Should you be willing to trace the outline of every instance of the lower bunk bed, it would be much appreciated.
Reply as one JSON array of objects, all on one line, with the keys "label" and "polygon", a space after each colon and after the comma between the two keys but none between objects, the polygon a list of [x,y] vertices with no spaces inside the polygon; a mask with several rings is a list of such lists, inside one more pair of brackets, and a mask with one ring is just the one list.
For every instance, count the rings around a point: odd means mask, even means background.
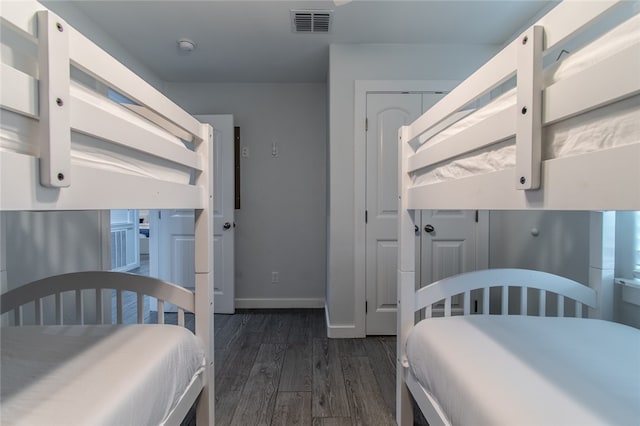
[{"label": "lower bunk bed", "polygon": [[[478,424],[493,425],[600,424],[633,425],[640,419],[640,330],[617,323],[582,317],[582,305],[593,307],[596,299],[594,291],[586,286],[562,277],[538,271],[511,269],[493,269],[472,272],[444,279],[421,289],[416,293],[414,309],[418,312],[426,308],[426,318],[411,329],[407,339],[403,373],[408,387],[430,426]],[[471,314],[468,303],[474,291],[482,292],[479,314]],[[463,298],[465,307],[459,315],[451,315],[451,300],[457,296]],[[443,300],[445,304],[444,317],[432,317]],[[509,303],[509,294],[519,293],[517,303]],[[496,289],[499,294],[489,297],[491,287]],[[564,317],[564,311],[574,313],[575,317]],[[534,300],[538,304],[534,317],[532,310]],[[559,315],[546,317],[547,312]],[[488,314],[502,310],[500,315]]]},{"label": "lower bunk bed", "polygon": [[[123,273],[99,271],[73,273],[45,278],[3,294],[1,313],[12,316],[15,326],[3,326],[1,337],[1,400],[0,417],[5,425],[50,424],[63,425],[134,425],[147,424],[178,425],[183,421],[196,401],[205,384],[205,348],[202,340],[185,327],[185,312],[192,313],[195,309],[195,294],[186,289],[154,278]],[[138,324],[123,324],[123,295],[127,292],[135,293]],[[158,324],[144,324],[144,295],[158,299]],[[96,324],[84,324],[84,301],[89,295],[95,296]],[[111,291],[116,291],[117,324],[111,324],[111,313],[103,311],[104,296],[111,298]],[[172,303],[178,307],[178,325],[164,324],[164,303]],[[55,325],[45,325],[43,303],[48,297],[55,300]],[[74,325],[63,325],[63,318],[68,317],[63,301],[68,293],[76,297],[70,308],[75,312]]]}]

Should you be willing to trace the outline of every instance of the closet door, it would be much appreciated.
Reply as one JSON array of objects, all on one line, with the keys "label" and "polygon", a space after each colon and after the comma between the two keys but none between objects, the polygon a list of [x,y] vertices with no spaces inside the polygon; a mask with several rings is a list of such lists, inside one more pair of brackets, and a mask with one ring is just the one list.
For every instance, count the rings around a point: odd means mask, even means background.
[{"label": "closet door", "polygon": [[[454,275],[475,270],[488,268],[488,212],[484,211],[446,210],[424,210],[422,214],[421,245],[421,286],[425,286],[435,281]],[[462,306],[462,301],[460,297],[453,297],[452,302],[452,308],[455,309]]]},{"label": "closet door", "polygon": [[397,291],[397,217],[398,195],[397,189],[398,175],[398,130],[400,126],[410,123],[420,115],[422,108],[422,94],[385,93],[381,94],[367,94],[367,116],[368,126],[366,138],[366,281],[366,334],[396,335]]},{"label": "closet door", "polygon": [[[150,261],[158,266],[150,265],[152,271],[157,268],[157,278],[185,287],[193,291],[195,287],[195,256],[194,211],[181,209],[168,209],[151,211],[150,224]],[[176,312],[177,308],[173,305],[165,304],[165,312]]]}]

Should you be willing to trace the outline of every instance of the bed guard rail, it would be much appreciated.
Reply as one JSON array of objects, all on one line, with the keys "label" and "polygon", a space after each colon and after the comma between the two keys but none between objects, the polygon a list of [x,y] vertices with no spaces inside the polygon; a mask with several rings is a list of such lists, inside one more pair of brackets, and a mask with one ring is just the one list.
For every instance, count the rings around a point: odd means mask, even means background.
[{"label": "bed guard rail", "polygon": [[[2,64],[2,87],[0,103],[3,109],[39,119],[39,144],[40,184],[49,187],[67,187],[72,184],[70,130],[134,149],[190,169],[198,173],[203,171],[206,158],[197,151],[202,142],[209,142],[204,126],[149,84],[42,5],[34,1],[3,2],[0,13],[3,37],[8,43],[17,39],[16,48],[21,56],[35,55],[34,66]],[[113,90],[130,100],[123,106],[164,131],[167,135],[193,144],[195,150],[174,143],[128,121],[120,115],[101,109],[82,97],[74,95],[70,82],[71,67],[95,80],[97,84]]]},{"label": "bed guard rail", "polygon": [[[565,0],[507,46],[453,90],[443,99],[406,128],[406,134],[400,131],[401,143],[410,144],[413,148],[408,151],[406,172],[410,174],[458,156],[516,136],[516,159],[515,188],[523,190],[539,189],[540,185],[541,155],[541,134],[543,126],[640,92],[639,61],[627,61],[633,51],[623,51],[604,61],[608,71],[615,70],[616,77],[607,76],[607,84],[596,84],[606,72],[599,66],[595,66],[572,78],[558,82],[547,88],[543,87],[543,55],[591,24],[596,19],[624,1],[614,0],[598,2],[588,2]],[[439,143],[416,150],[442,128],[451,124],[467,114],[463,109],[515,76],[517,80],[516,104]],[[584,84],[590,81],[595,84]]]}]

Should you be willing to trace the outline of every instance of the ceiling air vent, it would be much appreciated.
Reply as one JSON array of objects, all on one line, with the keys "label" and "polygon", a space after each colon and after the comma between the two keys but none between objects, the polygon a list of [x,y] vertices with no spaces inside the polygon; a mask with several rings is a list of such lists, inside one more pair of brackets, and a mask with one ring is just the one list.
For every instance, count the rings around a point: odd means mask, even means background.
[{"label": "ceiling air vent", "polygon": [[295,33],[329,33],[331,30],[331,21],[333,10],[291,10],[292,31]]}]

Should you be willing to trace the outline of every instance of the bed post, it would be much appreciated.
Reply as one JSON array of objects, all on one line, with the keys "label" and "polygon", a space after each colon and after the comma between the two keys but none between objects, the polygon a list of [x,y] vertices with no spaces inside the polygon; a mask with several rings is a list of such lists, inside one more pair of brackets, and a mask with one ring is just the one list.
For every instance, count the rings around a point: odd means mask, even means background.
[{"label": "bed post", "polygon": [[397,281],[398,285],[397,322],[397,351],[396,392],[396,421],[399,426],[413,425],[413,412],[410,394],[406,384],[405,377],[406,354],[405,347],[408,332],[414,324],[413,296],[415,291],[415,211],[408,211],[408,205],[407,190],[410,177],[406,172],[407,168],[407,160],[411,150],[408,139],[408,128],[404,126],[399,129],[399,169],[398,190],[399,197],[398,204],[398,274]]},{"label": "bed post", "polygon": [[590,211],[589,262],[589,287],[596,291],[596,309],[589,309],[589,317],[611,321],[614,320],[613,310],[614,306],[614,281],[615,259],[615,235],[616,211]]},{"label": "bed post", "polygon": [[39,83],[39,142],[40,156],[39,164],[40,182],[45,187],[70,187],[71,154],[70,127],[70,109],[71,99],[70,95],[69,52],[69,28],[67,24],[48,10],[37,12],[39,46],[38,51]]},{"label": "bed post", "polygon": [[215,405],[214,392],[214,325],[213,296],[214,290],[213,275],[214,271],[213,256],[213,172],[213,131],[211,126],[207,124],[202,124],[201,142],[197,144],[196,151],[200,153],[207,162],[196,183],[203,186],[206,190],[203,196],[207,197],[204,208],[195,211],[195,280],[196,290],[195,303],[195,327],[196,335],[204,342],[206,360],[205,373],[205,386],[197,402],[196,420],[198,425],[213,425],[215,421],[214,410]]}]

